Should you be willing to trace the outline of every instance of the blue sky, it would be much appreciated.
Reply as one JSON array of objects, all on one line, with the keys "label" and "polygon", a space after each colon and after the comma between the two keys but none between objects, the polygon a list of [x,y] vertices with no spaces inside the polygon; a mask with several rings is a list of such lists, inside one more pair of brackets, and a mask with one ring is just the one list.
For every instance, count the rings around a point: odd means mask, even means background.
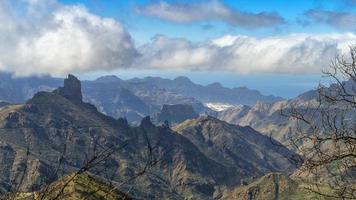
[{"label": "blue sky", "polygon": [[[257,13],[262,12],[276,12],[286,19],[286,23],[278,26],[258,29],[246,29],[236,26],[232,26],[219,21],[202,21],[194,23],[173,23],[169,21],[150,16],[143,16],[134,11],[137,7],[146,5],[158,1],[138,0],[125,1],[119,0],[60,0],[66,4],[83,4],[93,12],[101,16],[112,17],[122,22],[138,44],[143,44],[148,41],[157,34],[161,34],[172,37],[181,37],[189,39],[193,41],[203,41],[207,39],[217,37],[226,34],[240,34],[256,36],[263,36],[278,35],[292,33],[327,33],[332,32],[355,31],[351,29],[340,30],[323,24],[315,24],[305,25],[301,23],[305,19],[303,14],[310,9],[319,9],[335,11],[339,12],[344,11],[355,11],[355,7],[346,0],[300,0],[296,1],[280,0],[272,0],[268,1],[262,0],[226,0],[221,2],[233,9],[249,12]],[[164,1],[166,2],[192,4],[205,1]],[[209,26],[209,30],[204,29],[205,26]]]},{"label": "blue sky", "polygon": [[265,94],[273,94],[289,98],[309,89],[316,87],[320,80],[322,70],[326,69],[333,58],[337,55],[347,53],[348,46],[356,43],[356,0],[300,0],[296,1],[278,0],[180,0],[132,0],[128,1],[118,0],[23,0],[19,1],[3,0],[0,4],[0,70],[12,72],[18,76],[49,74],[56,76],[63,76],[68,73],[74,73],[85,79],[93,79],[104,74],[115,74],[123,78],[158,76],[169,78],[184,75],[201,84],[219,82],[228,87],[246,86],[261,91]]}]

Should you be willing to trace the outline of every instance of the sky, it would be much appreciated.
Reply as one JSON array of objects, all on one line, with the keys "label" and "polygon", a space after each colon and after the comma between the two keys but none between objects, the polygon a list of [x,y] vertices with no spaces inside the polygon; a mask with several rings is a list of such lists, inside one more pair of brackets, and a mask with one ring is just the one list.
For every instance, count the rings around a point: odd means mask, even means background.
[{"label": "sky", "polygon": [[64,76],[69,73],[73,73],[84,79],[93,79],[101,75],[114,74],[126,79],[134,77],[157,76],[168,78],[184,75],[201,84],[219,82],[228,87],[246,86],[260,91],[265,94],[271,94],[289,98],[309,89],[314,89],[321,80],[321,71],[327,69],[336,55],[347,55],[349,46],[356,43],[356,0],[300,0],[296,1],[278,0],[179,0],[132,0],[128,1],[118,0],[0,0],[0,71],[12,72],[16,76],[25,76],[49,74],[53,76]]}]

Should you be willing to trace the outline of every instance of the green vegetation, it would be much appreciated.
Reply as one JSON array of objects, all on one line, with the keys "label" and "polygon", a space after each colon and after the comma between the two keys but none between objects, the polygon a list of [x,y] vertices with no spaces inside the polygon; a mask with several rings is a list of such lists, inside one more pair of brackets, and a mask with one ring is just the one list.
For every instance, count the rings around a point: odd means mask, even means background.
[{"label": "green vegetation", "polygon": [[320,200],[335,200],[340,198],[335,198],[332,196],[337,196],[329,186],[325,185],[321,185],[309,184],[305,182],[299,180],[295,180],[291,178],[280,173],[270,173],[250,183],[236,188],[230,189],[226,189],[223,193],[221,199],[240,199],[245,200],[249,199],[258,200]]},{"label": "green vegetation", "polygon": [[73,200],[111,200],[129,200],[130,198],[125,194],[117,190],[112,186],[105,183],[87,174],[81,174],[77,175],[70,175],[63,178],[45,187],[38,192],[28,193],[24,193],[16,194],[14,199],[12,195],[11,199],[22,200],[36,200],[43,199],[45,200],[50,199]]}]

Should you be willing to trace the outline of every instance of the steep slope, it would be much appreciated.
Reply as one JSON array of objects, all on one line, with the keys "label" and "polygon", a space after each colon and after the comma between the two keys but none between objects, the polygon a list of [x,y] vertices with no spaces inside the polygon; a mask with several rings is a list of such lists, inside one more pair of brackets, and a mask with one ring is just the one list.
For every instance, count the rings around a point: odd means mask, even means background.
[{"label": "steep slope", "polygon": [[[211,158],[200,151],[200,147],[195,146],[187,137],[176,133],[166,127],[155,127],[146,116],[138,127],[130,127],[125,119],[115,119],[98,112],[94,105],[82,102],[83,97],[81,93],[81,83],[75,77],[70,75],[64,82],[64,86],[52,92],[39,92],[31,99],[22,105],[11,105],[0,108],[0,192],[17,190],[24,191],[36,191],[44,185],[54,181],[66,174],[70,174],[78,170],[92,157],[106,149],[116,149],[100,166],[89,170],[93,174],[110,179],[115,184],[121,185],[120,191],[130,191],[129,195],[135,198],[152,199],[156,198],[167,199],[208,199],[213,197],[216,186],[233,186],[252,176],[256,176],[267,170],[277,169],[284,161],[276,161],[277,164],[267,159],[268,163],[263,169],[243,168],[252,164],[244,160],[237,166],[227,165]],[[132,179],[136,174],[140,174],[147,164],[152,159],[158,162],[137,179]],[[251,150],[259,147],[251,146]],[[291,164],[286,164],[286,169]]]},{"label": "steep slope", "polygon": [[255,175],[260,176],[268,172],[275,171],[280,171],[285,173],[289,173],[294,170],[296,166],[294,166],[289,159],[294,159],[298,157],[274,140],[261,134],[249,127],[243,127],[232,125],[209,116],[202,116],[197,119],[187,121],[175,127],[175,130],[182,135],[186,137],[196,145],[206,156],[223,164],[230,167],[234,167],[238,170],[246,171],[247,173],[256,172]]}]

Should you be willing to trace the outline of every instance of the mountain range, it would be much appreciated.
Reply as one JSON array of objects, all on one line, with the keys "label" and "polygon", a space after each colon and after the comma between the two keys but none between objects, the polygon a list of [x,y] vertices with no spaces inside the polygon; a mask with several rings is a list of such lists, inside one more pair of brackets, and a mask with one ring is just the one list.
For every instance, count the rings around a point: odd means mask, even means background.
[{"label": "mountain range", "polygon": [[[101,165],[87,170],[91,174],[100,177],[119,187],[120,191],[134,198],[152,199],[156,198],[165,199],[207,199],[220,198],[222,189],[238,187],[244,180],[250,180],[270,172],[279,172],[288,175],[297,167],[291,158],[299,157],[296,154],[284,147],[278,142],[248,127],[232,125],[209,116],[203,116],[183,122],[172,129],[166,126],[157,126],[152,123],[149,117],[144,117],[138,126],[132,126],[123,118],[116,119],[99,112],[95,106],[83,101],[81,82],[75,77],[70,75],[64,81],[64,85],[50,92],[42,91],[37,93],[23,104],[6,105],[0,108],[0,192],[12,191],[16,185],[20,191],[29,192],[40,190],[43,186],[52,182],[67,174],[71,174],[81,169],[90,158],[96,156],[100,150],[115,149]],[[150,161],[157,164],[150,167],[143,176],[139,176],[137,180],[131,178],[140,173]]]},{"label": "mountain range", "polygon": [[[283,99],[282,98],[273,96],[265,96],[255,90],[251,90],[245,87],[233,88],[232,89],[224,87],[220,83],[215,83],[205,86],[194,83],[185,77],[179,77],[173,80],[156,77],[149,77],[141,79],[135,78],[127,80],[123,80],[115,76],[104,76],[92,81],[82,81],[82,88],[84,101],[91,103],[97,107],[99,111],[115,118],[124,117],[130,122],[137,124],[144,116],[153,115],[161,110],[164,104],[168,105],[175,104],[182,104],[191,105],[196,113],[203,114],[216,115],[216,112],[205,106],[210,103],[219,103],[235,105],[247,105],[251,106],[260,101],[268,103],[275,102]],[[61,85],[63,79],[59,78],[53,78],[48,76],[40,77],[15,78],[10,74],[0,73],[0,100],[12,103],[23,103],[34,95],[37,91],[49,91],[53,90]]]}]

